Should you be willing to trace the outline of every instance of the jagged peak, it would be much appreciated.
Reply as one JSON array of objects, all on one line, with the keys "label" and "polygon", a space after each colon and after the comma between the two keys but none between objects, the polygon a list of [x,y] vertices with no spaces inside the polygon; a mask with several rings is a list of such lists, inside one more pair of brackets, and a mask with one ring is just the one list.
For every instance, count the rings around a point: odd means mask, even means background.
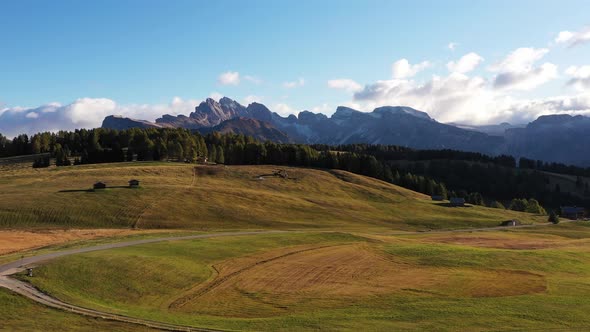
[{"label": "jagged peak", "polygon": [[219,104],[223,105],[232,106],[234,105],[243,107],[243,105],[242,105],[235,100],[232,99],[224,96],[219,100]]},{"label": "jagged peak", "polygon": [[432,120],[432,118],[425,112],[419,111],[413,108],[406,106],[384,106],[374,109],[373,113],[402,113],[411,115],[420,118],[426,119],[428,120]]},{"label": "jagged peak", "polygon": [[332,118],[336,118],[347,117],[353,114],[358,113],[363,113],[359,111],[349,107],[343,106],[338,106],[335,113],[332,116]]},{"label": "jagged peak", "polygon": [[254,109],[252,108],[261,109],[269,110],[264,104],[256,102],[251,102],[247,107],[247,109]]}]

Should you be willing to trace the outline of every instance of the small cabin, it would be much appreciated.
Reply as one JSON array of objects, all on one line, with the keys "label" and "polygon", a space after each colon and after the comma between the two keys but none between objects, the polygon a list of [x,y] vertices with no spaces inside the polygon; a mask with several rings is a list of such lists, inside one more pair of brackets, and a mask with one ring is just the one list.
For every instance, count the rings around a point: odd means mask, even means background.
[{"label": "small cabin", "polygon": [[133,180],[129,180],[128,183],[130,188],[135,188],[139,187],[140,183],[140,181],[135,179],[131,179]]},{"label": "small cabin", "polygon": [[465,206],[465,200],[464,198],[456,197],[451,197],[450,200],[450,205],[453,206],[461,207]]},{"label": "small cabin", "polygon": [[501,226],[517,226],[521,225],[521,222],[519,220],[513,219],[515,220],[508,220],[501,223]]},{"label": "small cabin", "polygon": [[96,182],[95,184],[94,182],[93,189],[105,189],[106,187],[106,183],[100,182]]},{"label": "small cabin", "polygon": [[561,208],[561,212],[560,216],[566,218],[573,220],[583,219],[585,214],[585,209],[582,207],[568,206],[564,206],[562,207]]},{"label": "small cabin", "polygon": [[444,199],[445,198],[441,195],[432,195],[431,198],[433,201],[443,201]]}]

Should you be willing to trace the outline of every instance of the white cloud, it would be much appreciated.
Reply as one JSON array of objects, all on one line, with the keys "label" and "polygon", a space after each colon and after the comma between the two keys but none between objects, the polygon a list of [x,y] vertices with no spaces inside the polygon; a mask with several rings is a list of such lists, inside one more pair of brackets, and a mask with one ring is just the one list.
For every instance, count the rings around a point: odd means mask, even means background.
[{"label": "white cloud", "polygon": [[484,58],[473,52],[469,52],[471,53],[466,54],[460,58],[457,62],[452,61],[447,63],[447,67],[450,72],[467,73],[474,70],[480,63],[484,61]]},{"label": "white cloud", "polygon": [[213,99],[217,101],[219,101],[222,97],[223,99],[223,94],[222,94],[218,92],[211,92],[209,96],[209,98]]},{"label": "white cloud", "polygon": [[[451,121],[468,119],[474,122],[483,122],[490,115],[485,112],[481,112],[493,98],[493,92],[486,88],[487,82],[481,77],[470,77],[457,73],[453,73],[446,77],[433,76],[430,80],[422,84],[407,80],[384,80],[368,85],[361,91],[354,94],[354,101],[364,105],[364,110],[369,111],[376,107],[386,105],[403,105],[413,107],[427,112],[439,120],[447,122]],[[475,109],[481,111],[476,113]]]},{"label": "white cloud", "polygon": [[240,76],[239,72],[233,72],[229,71],[219,75],[218,80],[219,83],[223,85],[238,85],[240,82]]},{"label": "white cloud", "polygon": [[559,33],[555,39],[555,42],[559,44],[566,44],[570,47],[579,46],[577,45],[583,44],[590,41],[590,26],[575,32],[567,31],[563,31],[559,32]]},{"label": "white cloud", "polygon": [[297,113],[296,112],[296,110],[287,104],[285,103],[277,103],[276,105],[275,103],[271,109],[271,110],[277,113],[282,116],[286,116]]},{"label": "white cloud", "polygon": [[393,63],[392,70],[393,78],[399,78],[397,79],[413,77],[415,75],[419,72],[427,68],[431,65],[428,61],[424,61],[415,65],[411,65],[407,59],[403,58]]},{"label": "white cloud", "polygon": [[112,100],[104,98],[82,98],[77,100],[73,103],[65,106],[63,109],[64,116],[74,124],[81,127],[90,127],[97,123],[101,122],[105,116],[111,114],[116,108],[116,103]]},{"label": "white cloud", "polygon": [[290,89],[291,88],[301,87],[305,85],[305,82],[304,78],[300,78],[295,81],[288,81],[283,83],[283,87],[286,88]]},{"label": "white cloud", "polygon": [[583,93],[575,96],[560,96],[537,99],[517,99],[501,90],[494,89],[493,82],[477,76],[471,77],[457,73],[452,73],[446,77],[435,76],[423,83],[419,83],[408,80],[385,80],[366,85],[364,89],[354,94],[353,103],[357,103],[356,108],[365,111],[371,111],[377,107],[387,105],[406,105],[427,112],[438,121],[445,122],[459,122],[469,124],[481,124],[500,123],[505,121],[517,124],[531,121],[542,115],[559,113],[576,114],[590,114],[590,92]]},{"label": "white cloud", "polygon": [[153,121],[164,114],[189,114],[199,102],[195,100],[184,100],[178,97],[174,97],[170,104],[140,104],[118,105],[114,100],[103,98],[81,98],[67,105],[62,105],[58,103],[53,103],[33,108],[17,107],[7,108],[0,112],[0,133],[11,137],[22,133],[31,134],[44,131],[71,130],[82,128],[91,128],[100,127],[104,118],[109,115],[116,115]]},{"label": "white cloud", "polygon": [[325,103],[318,106],[313,107],[311,110],[311,112],[315,113],[330,114],[334,112],[335,110],[336,109],[329,104]]},{"label": "white cloud", "polygon": [[586,91],[590,90],[590,65],[586,65],[584,66],[570,66],[565,72],[567,75],[572,77],[567,84],[572,86],[580,91]]},{"label": "white cloud", "polygon": [[248,95],[243,99],[243,103],[244,105],[248,105],[254,102],[256,102],[261,103],[263,99],[262,97],[254,95]]},{"label": "white cloud", "polygon": [[454,42],[450,42],[447,46],[448,49],[452,51],[454,51],[458,45],[458,43]]},{"label": "white cloud", "polygon": [[498,89],[513,90],[531,90],[557,77],[558,75],[557,66],[551,63],[545,63],[535,68],[534,64],[548,53],[549,49],[522,48],[518,48],[502,60],[490,67],[490,71],[498,72],[494,80],[494,87]]},{"label": "white cloud", "polygon": [[518,48],[512,52],[501,61],[491,66],[489,70],[496,71],[526,71],[531,69],[534,63],[544,57],[549,51],[548,49],[544,48],[537,49],[528,47],[526,48]]},{"label": "white cloud", "polygon": [[362,86],[358,83],[351,79],[343,78],[339,79],[328,80],[328,87],[335,89],[340,89],[344,90],[348,92],[356,92],[362,90]]}]

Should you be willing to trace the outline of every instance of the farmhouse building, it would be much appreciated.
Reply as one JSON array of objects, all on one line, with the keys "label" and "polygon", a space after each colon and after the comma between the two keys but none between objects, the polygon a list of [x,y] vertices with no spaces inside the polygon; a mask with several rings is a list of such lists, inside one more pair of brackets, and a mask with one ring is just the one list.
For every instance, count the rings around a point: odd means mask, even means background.
[{"label": "farmhouse building", "polygon": [[106,183],[101,182],[97,182],[93,185],[93,189],[105,189],[106,187]]},{"label": "farmhouse building", "polygon": [[515,220],[515,219],[513,220],[508,220],[501,223],[501,226],[516,226],[521,225],[521,222],[519,220]]},{"label": "farmhouse building", "polygon": [[459,206],[461,207],[465,205],[465,200],[464,198],[456,197],[452,197],[451,196],[450,201],[451,206]]},{"label": "farmhouse building", "polygon": [[584,218],[585,213],[585,209],[582,207],[568,206],[565,206],[561,207],[561,216],[569,219],[576,220]]}]

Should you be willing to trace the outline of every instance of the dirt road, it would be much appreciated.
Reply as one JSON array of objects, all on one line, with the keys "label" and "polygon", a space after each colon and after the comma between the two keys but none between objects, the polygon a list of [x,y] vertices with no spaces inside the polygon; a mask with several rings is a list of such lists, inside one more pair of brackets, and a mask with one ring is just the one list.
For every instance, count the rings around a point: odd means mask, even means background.
[{"label": "dirt road", "polygon": [[274,233],[280,233],[284,231],[263,231],[255,232],[231,232],[185,236],[159,238],[139,240],[107,244],[91,247],[74,249],[29,257],[5,264],[0,265],[0,287],[6,288],[14,292],[47,306],[87,316],[141,325],[152,328],[169,331],[219,331],[210,329],[184,326],[165,323],[135,318],[98,311],[66,303],[52,297],[40,291],[29,284],[13,278],[8,277],[12,274],[22,271],[27,267],[41,262],[60,257],[74,254],[132,246],[159,242],[211,238],[217,237],[251,235]]},{"label": "dirt road", "polygon": [[[151,243],[220,237],[264,234],[275,233],[284,233],[289,231],[246,231],[244,232],[231,232],[184,236],[147,239],[113,243],[90,247],[74,249],[28,257],[8,263],[0,265],[0,286],[15,292],[44,305],[63,310],[83,315],[110,320],[136,324],[157,329],[172,331],[216,331],[211,329],[183,326],[170,324],[135,318],[98,311],[66,303],[47,295],[25,282],[9,277],[11,275],[24,270],[29,266],[59,257],[88,252],[118,248]],[[541,226],[547,226],[552,224],[543,224],[541,225],[524,225],[507,227],[501,226],[495,227],[448,230],[438,230],[418,232],[408,232],[392,233],[387,235],[427,234],[442,233],[476,232],[480,231],[503,230]]]}]

